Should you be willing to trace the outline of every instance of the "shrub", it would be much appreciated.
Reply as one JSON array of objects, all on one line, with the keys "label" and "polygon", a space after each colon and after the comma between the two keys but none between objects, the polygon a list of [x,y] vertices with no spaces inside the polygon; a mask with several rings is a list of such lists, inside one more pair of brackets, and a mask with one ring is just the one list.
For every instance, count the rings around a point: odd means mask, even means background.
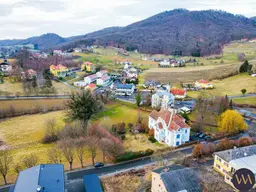
[{"label": "shrub", "polygon": [[130,152],[132,151],[128,152],[126,152],[123,154],[116,157],[115,161],[118,162],[126,161],[131,160],[142,157],[152,155],[154,151],[150,149],[145,150],[147,151]]},{"label": "shrub", "polygon": [[253,144],[253,142],[252,138],[246,137],[244,138],[240,138],[238,141],[238,143],[239,147],[248,146]]},{"label": "shrub", "polygon": [[154,129],[149,130],[149,134],[148,132],[149,136],[154,136]]},{"label": "shrub", "polygon": [[155,136],[150,136],[148,139],[149,141],[153,143],[157,142],[157,140],[153,137]]}]

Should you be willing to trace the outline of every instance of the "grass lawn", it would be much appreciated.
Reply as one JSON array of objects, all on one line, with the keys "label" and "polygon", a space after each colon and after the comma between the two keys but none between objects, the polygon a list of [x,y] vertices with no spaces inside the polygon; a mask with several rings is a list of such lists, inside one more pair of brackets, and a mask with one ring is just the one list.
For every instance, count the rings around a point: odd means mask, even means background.
[{"label": "grass lawn", "polygon": [[[254,92],[256,91],[256,81],[255,77],[252,77],[247,74],[240,74],[238,75],[226,78],[222,80],[214,80],[211,82],[214,86],[214,89],[195,91],[189,91],[188,90],[187,95],[193,98],[197,98],[200,94],[219,96],[224,96],[226,95],[231,96],[242,95],[241,90],[245,88],[247,91],[247,93]],[[238,102],[244,102],[244,103],[248,102],[248,104],[255,102],[255,98],[249,98],[251,99],[245,98],[241,98],[243,99],[237,99]],[[245,100],[249,99],[248,100],[248,101]],[[234,101],[236,100],[235,98]]]},{"label": "grass lawn", "polygon": [[255,77],[252,77],[247,74],[240,74],[238,75],[223,79],[224,80],[216,80],[212,81],[213,86],[214,84],[215,89],[210,90],[206,90],[206,92],[214,95],[223,96],[227,95],[231,96],[238,95],[242,95],[241,90],[245,88],[247,91],[247,93],[251,92],[255,92],[256,88],[256,81]]},{"label": "grass lawn", "polygon": [[[3,84],[0,84],[0,95],[16,95],[18,92],[20,96],[25,95],[24,92],[23,88],[23,84],[20,82],[12,82],[7,78],[5,78],[5,80]],[[69,87],[60,82],[52,81],[53,86],[56,90],[57,94],[61,94],[62,95],[66,94],[70,94],[73,90]],[[36,95],[35,93],[31,95]],[[5,93],[8,92],[8,94]]]},{"label": "grass lawn", "polygon": [[[61,129],[64,125],[65,111],[57,111],[44,114],[31,115],[12,118],[5,120],[0,123],[0,139],[4,141],[6,145],[12,148],[11,152],[13,157],[13,161],[12,164],[14,165],[21,162],[24,157],[32,153],[39,157],[39,163],[48,163],[47,151],[51,148],[56,146],[56,144],[43,144],[40,142],[43,136],[44,132],[44,124],[47,119],[56,118],[57,122],[57,126]],[[107,128],[110,128],[113,123],[125,122],[126,124],[131,123],[135,124],[137,119],[138,113],[137,109],[132,107],[117,103],[115,104],[110,104],[105,106],[105,111],[100,113],[93,121],[99,122],[100,123]],[[147,137],[146,134],[138,134],[138,140],[134,140],[133,136],[127,134],[127,138],[124,143],[126,149],[135,151],[136,150],[142,150],[150,148],[155,149],[162,146],[157,146],[147,141]],[[12,169],[8,176],[8,182],[14,182],[16,177],[16,173]],[[88,151],[85,156],[85,165],[91,165],[91,159]],[[79,168],[80,166],[79,162],[77,157],[75,157],[74,164],[73,168]],[[142,118],[147,122],[148,112],[140,112]],[[102,155],[99,151],[96,158],[96,161],[102,161]],[[64,158],[62,160],[66,170],[68,169],[68,164]],[[32,107],[34,105],[29,101],[25,104],[29,107]],[[3,184],[1,179],[0,181],[0,185]],[[17,105],[21,105],[21,103],[17,103]],[[50,104],[51,100],[47,103]]]},{"label": "grass lawn", "polygon": [[33,99],[31,100],[0,100],[0,103],[1,109],[9,109],[11,105],[12,106],[17,110],[24,109],[29,109],[34,108],[38,106],[42,106],[42,107],[56,105],[60,106],[64,104],[65,100],[66,99]]},{"label": "grass lawn", "polygon": [[256,105],[256,97],[248,97],[244,98],[238,98],[232,99],[234,103],[241,104],[247,104]]}]

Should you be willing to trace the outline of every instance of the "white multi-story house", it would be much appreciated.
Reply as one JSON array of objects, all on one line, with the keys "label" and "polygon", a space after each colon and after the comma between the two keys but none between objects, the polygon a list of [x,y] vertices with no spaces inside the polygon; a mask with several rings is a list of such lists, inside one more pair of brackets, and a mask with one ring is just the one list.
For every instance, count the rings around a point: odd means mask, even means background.
[{"label": "white multi-story house", "polygon": [[102,70],[96,73],[96,74],[98,78],[100,78],[105,75],[107,75],[107,70]]},{"label": "white multi-story house", "polygon": [[12,66],[9,64],[7,60],[3,60],[5,61],[2,63],[0,63],[0,71],[5,72],[3,73],[8,73],[12,70]]},{"label": "white multi-story house", "polygon": [[123,95],[121,96],[126,95],[132,95],[134,93],[135,89],[135,88],[134,84],[117,84],[116,87],[115,94],[118,95]]},{"label": "white multi-story house", "polygon": [[152,95],[151,104],[152,108],[159,108],[157,107],[165,108],[165,109],[171,106],[174,106],[174,102],[175,98],[174,98],[173,94],[166,92],[158,92],[160,91],[156,92],[156,93]]},{"label": "white multi-story house", "polygon": [[90,75],[84,78],[84,80],[86,84],[90,84],[98,79],[97,75],[95,74],[91,75]]},{"label": "white multi-story house", "polygon": [[105,75],[101,77],[102,78],[97,79],[97,85],[99,86],[103,86],[109,84],[111,79],[108,75]]},{"label": "white multi-story house", "polygon": [[150,113],[149,117],[149,121],[148,126],[149,124],[149,129],[154,129],[154,137],[158,142],[162,142],[170,146],[175,147],[185,143],[185,142],[189,141],[190,135],[190,126],[185,123],[185,119],[179,115],[178,115],[174,109],[170,109],[170,108],[166,109],[162,108],[159,112],[155,111],[155,110]]}]

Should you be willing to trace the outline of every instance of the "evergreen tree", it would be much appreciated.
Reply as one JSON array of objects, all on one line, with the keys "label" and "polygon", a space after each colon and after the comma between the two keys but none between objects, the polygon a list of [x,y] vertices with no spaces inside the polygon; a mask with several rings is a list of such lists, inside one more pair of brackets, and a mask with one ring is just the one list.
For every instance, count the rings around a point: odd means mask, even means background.
[{"label": "evergreen tree", "polygon": [[230,101],[229,107],[232,111],[233,107],[233,103],[232,98]]}]

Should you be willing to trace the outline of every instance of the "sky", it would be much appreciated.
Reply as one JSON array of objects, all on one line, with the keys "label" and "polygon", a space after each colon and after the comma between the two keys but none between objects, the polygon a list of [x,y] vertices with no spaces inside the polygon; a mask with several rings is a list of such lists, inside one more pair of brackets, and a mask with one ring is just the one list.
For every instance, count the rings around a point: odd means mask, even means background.
[{"label": "sky", "polygon": [[256,0],[0,0],[0,39],[16,39],[36,36],[47,33],[56,33],[61,36],[66,37],[77,35],[81,35],[111,26],[124,26],[149,17],[153,15],[167,10],[171,10],[177,8],[184,8],[190,10],[200,10],[215,9],[222,10],[236,14],[241,14],[247,17],[256,16]]}]

